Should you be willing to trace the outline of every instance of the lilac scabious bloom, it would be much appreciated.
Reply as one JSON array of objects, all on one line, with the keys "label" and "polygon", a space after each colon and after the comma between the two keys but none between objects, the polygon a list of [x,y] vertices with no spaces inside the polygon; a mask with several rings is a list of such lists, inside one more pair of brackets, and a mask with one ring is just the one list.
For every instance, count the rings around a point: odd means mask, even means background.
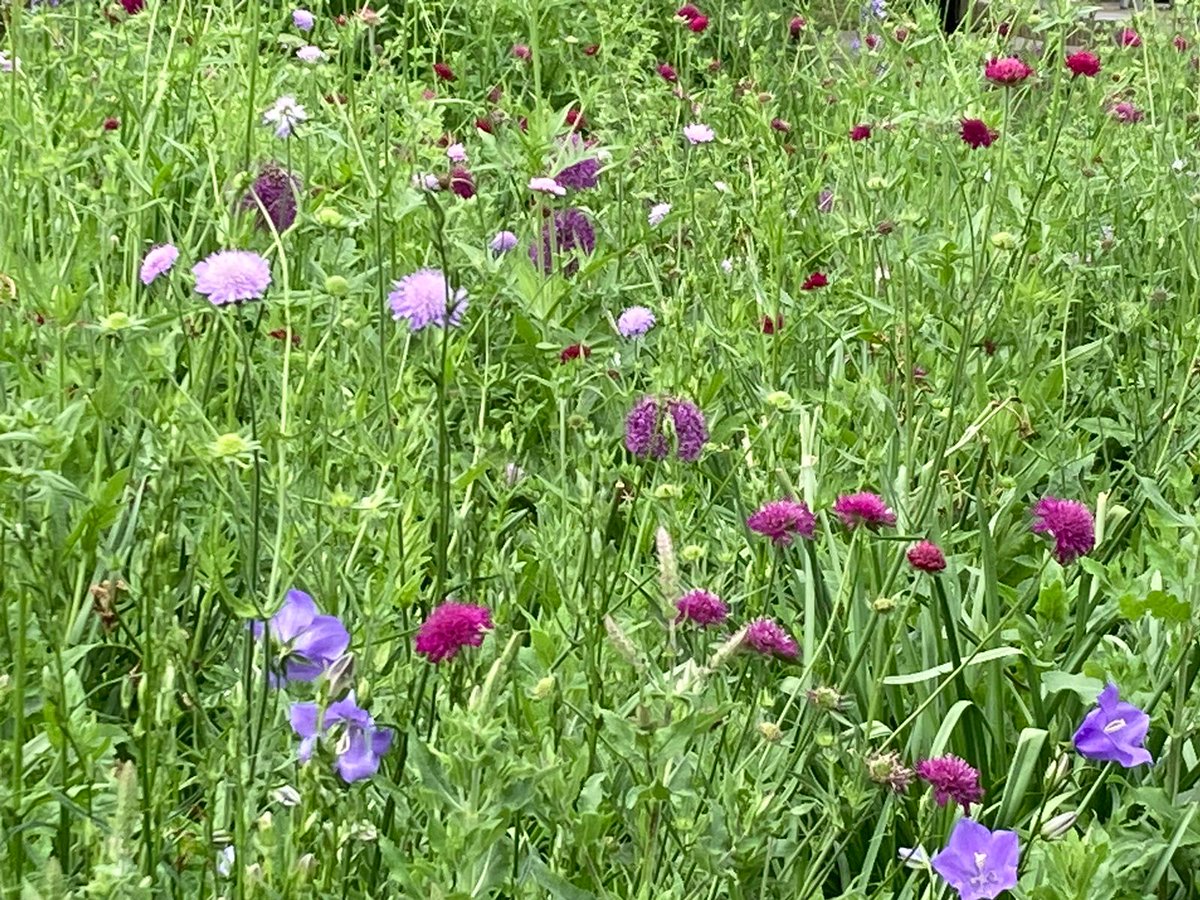
[{"label": "lilac scabious bloom", "polygon": [[676,601],[677,616],[675,620],[676,624],[688,621],[703,627],[722,624],[728,618],[728,607],[716,596],[700,588],[689,592]]},{"label": "lilac scabious bloom", "polygon": [[834,502],[833,510],[847,528],[852,530],[862,525],[874,528],[885,525],[893,527],[896,523],[896,515],[878,495],[866,491],[840,497]]},{"label": "lilac scabious bloom", "polygon": [[261,299],[271,281],[270,266],[266,259],[254,252],[234,250],[216,252],[194,266],[195,290],[216,306]]},{"label": "lilac scabious bloom", "polygon": [[140,279],[143,285],[148,285],[161,275],[166,273],[173,267],[179,256],[179,250],[172,244],[167,243],[153,247],[145,256],[140,269]]},{"label": "lilac scabious bloom", "polygon": [[291,17],[294,25],[297,29],[305,32],[309,31],[314,27],[315,21],[314,15],[309,10],[299,8],[292,11]]},{"label": "lilac scabious bloom", "polygon": [[451,162],[463,164],[467,162],[467,153],[463,144],[459,143],[455,143],[446,148],[446,154]]},{"label": "lilac scabious bloom", "polygon": [[528,185],[528,189],[535,192],[544,193],[556,196],[564,196],[567,190],[553,178],[549,177],[535,177],[530,179]]},{"label": "lilac scabious bloom", "polygon": [[[585,213],[576,208],[572,207],[555,212],[543,227],[540,242],[531,243],[529,254],[531,261],[542,268],[544,274],[549,275],[554,271],[556,258],[569,255],[576,251],[589,256],[595,249],[595,234],[591,223]],[[578,270],[579,260],[571,257],[559,266],[563,276],[571,276]]]},{"label": "lilac scabious bloom", "polygon": [[1015,887],[1018,880],[1019,841],[1016,832],[1004,830],[991,831],[980,823],[964,818],[957,822],[946,847],[932,858],[932,868],[957,891],[961,900],[993,900],[1005,891]]},{"label": "lilac scabious bloom", "polygon": [[648,216],[648,223],[653,227],[660,224],[671,210],[671,205],[668,203],[660,203],[654,205],[650,210]]},{"label": "lilac scabious bloom", "polygon": [[752,621],[746,629],[745,644],[760,654],[778,656],[791,659],[798,655],[799,648],[795,640],[775,621],[768,618],[762,618]]},{"label": "lilac scabious bloom", "polygon": [[392,729],[377,727],[372,716],[357,705],[355,694],[352,690],[344,699],[332,703],[322,712],[314,702],[293,703],[290,713],[291,727],[302,740],[297,756],[303,764],[309,761],[320,737],[336,731],[338,735],[335,766],[342,779],[348,783],[372,777],[378,771],[382,757],[390,748],[393,737]]},{"label": "lilac scabious bloom", "polygon": [[714,140],[715,134],[712,128],[707,125],[700,123],[692,123],[683,127],[683,134],[690,144],[694,145],[710,143]]},{"label": "lilac scabious bloom", "polygon": [[489,610],[484,606],[460,603],[455,601],[446,601],[434,609],[420,627],[415,639],[415,650],[433,663],[439,663],[452,658],[465,646],[480,646],[486,632],[494,627]]},{"label": "lilac scabious bloom", "polygon": [[262,121],[264,125],[275,125],[275,133],[278,138],[287,138],[293,134],[297,126],[307,120],[308,116],[303,106],[299,105],[293,96],[285,95],[277,99],[274,105],[263,113]]},{"label": "lilac scabious bloom", "polygon": [[517,236],[511,231],[504,230],[497,233],[492,239],[489,245],[493,255],[498,256],[508,253],[516,247],[518,242]]},{"label": "lilac scabious bloom", "polygon": [[1095,544],[1094,520],[1086,506],[1080,502],[1048,496],[1038,502],[1032,509],[1032,515],[1037,519],[1031,527],[1033,533],[1050,535],[1055,541],[1053,555],[1059,563],[1065,565],[1090,552]]},{"label": "lilac scabious bloom", "polygon": [[297,211],[297,196],[300,186],[299,178],[285,169],[273,163],[266,164],[241,202],[241,208],[256,211],[258,227],[283,232],[294,223]]},{"label": "lilac scabious bloom", "polygon": [[777,545],[784,546],[791,544],[796,535],[811,540],[815,537],[815,517],[805,502],[786,499],[766,503],[747,519],[747,526],[753,531],[768,537]]},{"label": "lilac scabious bloom", "polygon": [[[288,591],[284,603],[279,610],[266,624],[265,630],[279,647],[284,676],[287,680],[309,682],[314,680],[345,652],[349,644],[349,635],[342,623],[334,616],[321,614],[310,595],[294,589]],[[250,626],[255,639],[261,639],[264,631],[264,623],[255,622]]]},{"label": "lilac scabious bloom", "polygon": [[698,459],[709,437],[704,416],[694,404],[681,398],[663,400],[648,394],[636,403],[627,416],[624,442],[627,450],[636,456],[658,460],[667,457],[672,444],[664,430],[668,416],[672,424],[676,441],[676,455],[681,461],[690,462]]},{"label": "lilac scabious bloom", "polygon": [[1152,762],[1152,757],[1143,745],[1148,731],[1150,720],[1147,714],[1132,704],[1120,701],[1118,687],[1110,682],[1098,696],[1098,706],[1087,715],[1073,737],[1078,753],[1089,759],[1117,763],[1126,768]]},{"label": "lilac scabious bloom", "polygon": [[304,62],[312,64],[325,60],[325,53],[318,47],[311,45],[306,45],[297,49],[295,54],[297,58]]},{"label": "lilac scabious bloom", "polygon": [[412,332],[417,332],[432,324],[444,328],[448,325],[458,326],[468,305],[468,294],[465,288],[456,290],[450,287],[443,272],[437,269],[422,268],[393,283],[393,290],[388,296],[395,320],[406,319]]},{"label": "lilac scabious bloom", "polygon": [[656,325],[656,319],[652,311],[642,306],[633,306],[622,311],[617,320],[617,330],[624,338],[636,338],[644,335]]},{"label": "lilac scabious bloom", "polygon": [[939,806],[943,806],[951,800],[961,805],[966,815],[970,814],[970,805],[981,801],[984,794],[979,782],[980,776],[976,769],[954,754],[919,761],[916,769],[917,775],[933,787],[935,799]]}]

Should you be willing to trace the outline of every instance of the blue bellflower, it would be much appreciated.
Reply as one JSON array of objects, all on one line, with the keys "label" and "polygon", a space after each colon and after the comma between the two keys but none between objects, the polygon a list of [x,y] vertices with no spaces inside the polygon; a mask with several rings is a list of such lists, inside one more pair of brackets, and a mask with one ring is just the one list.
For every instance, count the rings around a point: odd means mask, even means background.
[{"label": "blue bellflower", "polygon": [[1126,768],[1152,762],[1152,757],[1143,745],[1149,726],[1149,716],[1134,705],[1119,700],[1119,692],[1116,684],[1108,683],[1098,697],[1098,706],[1087,715],[1074,736],[1075,747],[1082,756],[1095,760],[1117,763]]},{"label": "blue bellflower", "polygon": [[957,822],[946,847],[932,858],[932,868],[955,889],[962,900],[989,900],[1016,886],[1019,851],[1018,837],[1016,832],[1000,830],[994,832],[971,819],[963,818]]},{"label": "blue bellflower", "polygon": [[302,740],[297,754],[303,764],[309,761],[320,737],[340,731],[335,750],[337,771],[344,781],[350,783],[373,776],[379,769],[381,758],[391,746],[393,730],[385,728],[377,728],[371,715],[357,705],[355,695],[352,690],[344,699],[330,704],[323,715],[314,702],[299,702],[291,705],[290,720],[293,729]]},{"label": "blue bellflower", "polygon": [[[280,648],[285,680],[310,682],[316,679],[338,658],[345,652],[349,644],[349,633],[335,616],[320,614],[311,596],[294,588],[288,592],[281,608],[265,625],[273,640]],[[253,622],[252,631],[255,638],[261,638],[264,630],[263,622]]]}]

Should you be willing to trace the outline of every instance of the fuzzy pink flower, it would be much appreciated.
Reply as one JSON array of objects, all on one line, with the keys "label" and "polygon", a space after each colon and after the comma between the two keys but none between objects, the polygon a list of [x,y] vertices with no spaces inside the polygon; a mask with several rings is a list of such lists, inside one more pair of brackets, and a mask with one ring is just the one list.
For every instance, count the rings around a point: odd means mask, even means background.
[{"label": "fuzzy pink flower", "polygon": [[1144,117],[1144,113],[1132,103],[1127,101],[1119,101],[1110,106],[1110,113],[1117,121],[1127,124],[1135,123],[1141,121]]},{"label": "fuzzy pink flower", "polygon": [[778,656],[790,659],[795,658],[799,651],[798,645],[782,626],[767,617],[752,621],[747,628],[745,639],[747,646],[760,654]]},{"label": "fuzzy pink flower", "polygon": [[1115,38],[1117,45],[1123,48],[1136,48],[1141,46],[1142,42],[1142,37],[1134,30],[1129,28],[1125,28],[1116,33]]},{"label": "fuzzy pink flower", "polygon": [[988,127],[984,121],[974,118],[963,118],[960,124],[960,136],[967,145],[973,149],[990,146],[998,136],[997,132]]},{"label": "fuzzy pink flower", "polygon": [[988,61],[985,67],[984,76],[991,82],[1005,86],[1013,86],[1022,82],[1032,75],[1033,71],[1027,64],[1017,57],[1006,57],[998,59],[994,58]]},{"label": "fuzzy pink flower", "polygon": [[1065,59],[1065,64],[1074,76],[1082,76],[1090,78],[1098,74],[1101,69],[1101,64],[1098,56],[1088,51],[1081,51],[1070,54]]},{"label": "fuzzy pink flower", "polygon": [[676,70],[670,64],[663,62],[657,68],[658,73],[662,78],[668,82],[673,83],[679,79]]},{"label": "fuzzy pink flower", "polygon": [[985,793],[980,785],[980,774],[976,769],[960,758],[952,755],[946,755],[919,762],[916,768],[917,776],[933,786],[935,799],[939,806],[944,806],[949,800],[961,805],[966,815],[970,814],[970,805],[981,801]]},{"label": "fuzzy pink flower", "polygon": [[696,589],[682,596],[675,604],[678,614],[675,620],[676,624],[686,620],[703,627],[722,624],[728,618],[728,607],[715,595],[701,589]]},{"label": "fuzzy pink flower", "polygon": [[687,27],[694,33],[701,33],[708,27],[709,21],[708,17],[704,15],[697,15],[687,23]]},{"label": "fuzzy pink flower", "polygon": [[818,271],[810,274],[802,284],[800,289],[803,291],[810,291],[827,286],[829,282],[827,276],[823,273]]},{"label": "fuzzy pink flower", "polygon": [[946,561],[943,553],[937,545],[927,540],[923,540],[911,546],[906,555],[908,561],[913,568],[928,573],[936,573],[945,569]]},{"label": "fuzzy pink flower", "polygon": [[436,62],[433,66],[433,70],[438,79],[449,82],[455,81],[456,77],[450,66],[443,62]]},{"label": "fuzzy pink flower", "polygon": [[815,517],[807,505],[802,501],[786,499],[766,503],[747,519],[747,526],[753,531],[768,537],[777,545],[784,546],[791,544],[796,535],[811,540],[815,537]]},{"label": "fuzzy pink flower", "polygon": [[483,606],[446,601],[434,609],[420,627],[415,639],[415,650],[433,663],[439,663],[452,658],[465,646],[480,646],[486,632],[494,627],[489,610]]},{"label": "fuzzy pink flower", "polygon": [[1088,508],[1080,502],[1048,496],[1038,502],[1031,511],[1036,520],[1030,529],[1036,534],[1050,534],[1055,542],[1053,555],[1060,564],[1066,565],[1091,551],[1095,544],[1094,520]]},{"label": "fuzzy pink flower", "polygon": [[869,492],[861,492],[853,494],[840,496],[833,505],[833,511],[850,531],[864,524],[872,529],[881,526],[895,526],[897,517],[880,496]]},{"label": "fuzzy pink flower", "polygon": [[856,142],[868,139],[871,137],[872,130],[870,124],[861,123],[853,126],[850,130],[849,135],[851,140]]}]

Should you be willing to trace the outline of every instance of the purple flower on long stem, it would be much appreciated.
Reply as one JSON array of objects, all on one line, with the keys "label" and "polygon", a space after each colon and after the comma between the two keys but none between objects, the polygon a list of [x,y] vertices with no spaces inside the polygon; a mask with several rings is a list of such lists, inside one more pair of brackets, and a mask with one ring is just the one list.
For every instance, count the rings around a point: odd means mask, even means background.
[{"label": "purple flower on long stem", "polygon": [[1031,511],[1036,520],[1030,529],[1036,534],[1050,534],[1055,542],[1053,555],[1060,564],[1066,565],[1091,551],[1095,544],[1094,519],[1085,505],[1077,501],[1047,496],[1038,502]]},{"label": "purple flower on long stem", "polygon": [[[313,681],[347,650],[350,634],[335,616],[321,614],[311,596],[301,591],[289,590],[280,609],[266,624],[266,630],[279,649],[285,679],[293,681]],[[253,622],[251,628],[255,639],[262,637],[264,630],[263,622]]]},{"label": "purple flower on long stem", "polygon": [[257,214],[257,225],[265,230],[271,228],[282,233],[294,223],[297,212],[297,197],[300,187],[299,178],[274,162],[264,166],[241,202],[241,208],[248,210],[255,210]]},{"label": "purple flower on long stem", "polygon": [[271,282],[270,266],[265,258],[251,251],[227,250],[211,254],[193,267],[196,292],[206,296],[211,303],[218,306],[261,299]]},{"label": "purple flower on long stem", "polygon": [[751,622],[747,628],[745,638],[746,645],[760,654],[791,659],[796,657],[800,651],[798,645],[785,629],[772,619],[761,618]]},{"label": "purple flower on long stem", "polygon": [[322,713],[316,704],[311,702],[293,703],[290,713],[290,721],[294,731],[302,738],[297,757],[304,763],[308,762],[321,736],[339,733],[335,751],[336,757],[335,767],[344,781],[350,783],[373,776],[379,769],[381,758],[391,746],[393,735],[392,729],[377,727],[369,713],[357,705],[355,694],[352,690],[345,699],[330,704]]},{"label": "purple flower on long stem", "polygon": [[681,398],[673,398],[663,401],[651,394],[638,401],[627,416],[625,431],[625,446],[633,455],[644,458],[663,459],[670,451],[671,443],[664,430],[668,415],[673,426],[677,458],[688,463],[698,459],[709,438],[706,422],[700,410],[689,401]]},{"label": "purple flower on long stem", "polygon": [[894,526],[896,522],[896,515],[878,495],[866,491],[854,494],[841,496],[834,502],[833,511],[842,521],[846,528],[852,530],[863,525],[874,529],[880,526]]},{"label": "purple flower on long stem", "polygon": [[588,256],[595,250],[595,232],[586,214],[576,208],[572,207],[557,211],[549,218],[543,227],[540,242],[531,243],[529,254],[531,261],[549,275],[554,271],[557,263],[562,274],[569,277],[578,270],[579,261],[574,252]]},{"label": "purple flower on long stem", "polygon": [[951,754],[919,761],[916,770],[918,777],[927,782],[934,788],[934,796],[938,805],[943,806],[951,800],[961,805],[965,814],[970,814],[970,804],[981,802],[984,792],[980,785],[980,773],[964,760]]},{"label": "purple flower on long stem", "polygon": [[415,650],[426,657],[430,662],[437,663],[453,658],[463,648],[469,646],[479,647],[487,631],[494,627],[489,610],[484,606],[447,601],[434,609],[419,628],[415,641]]},{"label": "purple flower on long stem", "polygon": [[675,604],[678,614],[675,620],[677,624],[685,621],[689,621],[702,627],[722,624],[728,618],[728,607],[715,595],[700,588],[689,592],[678,599]]},{"label": "purple flower on long stem", "polygon": [[1150,719],[1146,713],[1130,703],[1120,701],[1118,687],[1110,682],[1098,696],[1097,707],[1088,713],[1074,736],[1074,744],[1079,753],[1089,759],[1117,763],[1126,768],[1153,762],[1150,754],[1143,746],[1149,727]]},{"label": "purple flower on long stem", "polygon": [[145,256],[140,271],[140,279],[144,285],[148,285],[173,267],[179,256],[179,250],[172,244],[168,243],[153,247]]},{"label": "purple flower on long stem", "polygon": [[406,319],[412,332],[417,332],[430,325],[443,327],[459,325],[468,305],[468,292],[462,288],[455,290],[449,287],[444,273],[438,269],[425,268],[416,271],[395,282],[388,298],[395,320]]},{"label": "purple flower on long stem", "polygon": [[766,503],[747,519],[747,526],[753,531],[768,537],[778,546],[787,546],[798,536],[811,540],[815,537],[815,517],[805,502],[786,499]]},{"label": "purple flower on long stem", "polygon": [[1019,842],[1016,832],[1002,830],[992,831],[970,819],[964,818],[957,822],[946,847],[932,858],[933,869],[958,892],[961,900],[992,900],[1005,891],[1016,886],[1019,855]]}]

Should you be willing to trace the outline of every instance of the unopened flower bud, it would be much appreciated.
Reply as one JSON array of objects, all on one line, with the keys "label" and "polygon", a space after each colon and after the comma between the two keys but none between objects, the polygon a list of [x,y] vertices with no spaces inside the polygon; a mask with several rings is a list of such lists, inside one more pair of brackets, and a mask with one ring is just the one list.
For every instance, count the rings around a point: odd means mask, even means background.
[{"label": "unopened flower bud", "polygon": [[927,853],[921,846],[913,848],[900,848],[898,852],[898,857],[899,861],[909,868],[916,869],[927,869],[931,863]]},{"label": "unopened flower bud", "polygon": [[345,297],[349,292],[349,283],[345,277],[338,275],[330,275],[325,280],[325,290],[330,296],[339,297]]},{"label": "unopened flower bud", "polygon": [[1045,822],[1040,831],[1042,838],[1048,841],[1058,840],[1066,835],[1074,826],[1078,818],[1078,812],[1070,811],[1058,815]]},{"label": "unopened flower bud", "polygon": [[762,722],[758,725],[758,729],[763,739],[769,742],[776,742],[780,740],[782,736],[782,731],[776,723],[772,722]]}]

